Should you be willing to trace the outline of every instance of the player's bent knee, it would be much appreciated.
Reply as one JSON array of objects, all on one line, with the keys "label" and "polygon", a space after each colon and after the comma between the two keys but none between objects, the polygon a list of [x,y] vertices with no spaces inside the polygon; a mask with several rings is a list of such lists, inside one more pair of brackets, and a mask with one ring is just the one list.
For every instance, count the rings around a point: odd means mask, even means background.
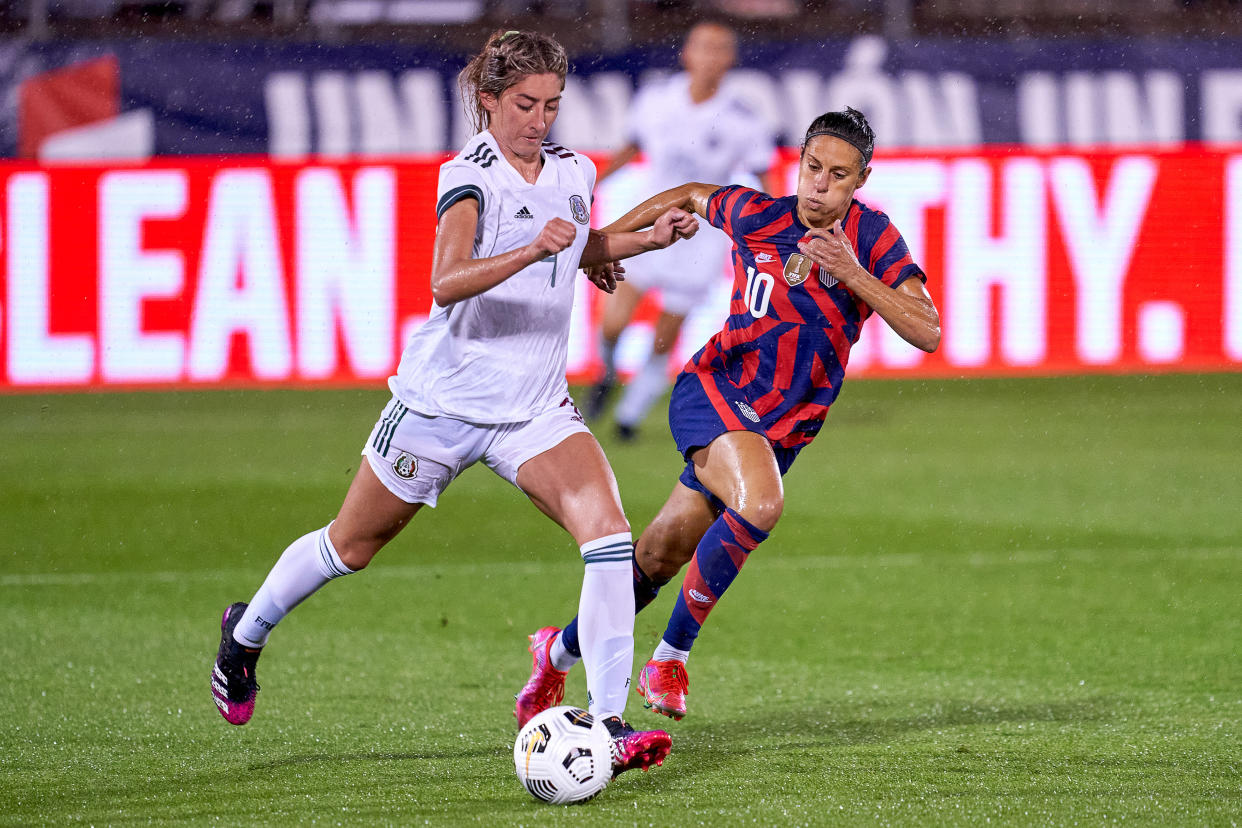
[{"label": "player's bent knee", "polygon": [[755,499],[737,510],[740,515],[755,527],[765,532],[770,532],[776,525],[783,511],[783,496],[777,496]]},{"label": "player's bent knee", "polygon": [[671,581],[678,574],[690,558],[683,558],[679,556],[661,556],[651,554],[637,558],[639,567],[651,580],[658,583]]},{"label": "player's bent knee", "polygon": [[697,545],[697,539],[653,526],[643,533],[636,547],[636,560],[640,569],[650,578],[657,581],[665,581],[673,579],[692,557]]}]

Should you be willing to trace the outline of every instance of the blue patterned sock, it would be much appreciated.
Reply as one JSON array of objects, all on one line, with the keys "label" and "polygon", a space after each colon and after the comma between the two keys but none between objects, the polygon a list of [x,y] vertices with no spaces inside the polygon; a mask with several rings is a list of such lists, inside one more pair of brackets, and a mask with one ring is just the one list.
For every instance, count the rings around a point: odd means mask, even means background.
[{"label": "blue patterned sock", "polygon": [[670,645],[685,652],[690,650],[707,616],[728,587],[738,575],[748,556],[770,534],[753,526],[732,509],[726,509],[703,536],[686,571],[682,586],[662,639]]}]

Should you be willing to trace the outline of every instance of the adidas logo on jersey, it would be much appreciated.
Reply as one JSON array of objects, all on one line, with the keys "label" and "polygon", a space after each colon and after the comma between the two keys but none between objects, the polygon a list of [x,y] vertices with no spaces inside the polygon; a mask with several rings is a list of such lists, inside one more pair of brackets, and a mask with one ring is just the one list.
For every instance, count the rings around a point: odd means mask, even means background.
[{"label": "adidas logo on jersey", "polygon": [[513,216],[514,219],[534,219],[533,215],[526,206],[522,206]]}]

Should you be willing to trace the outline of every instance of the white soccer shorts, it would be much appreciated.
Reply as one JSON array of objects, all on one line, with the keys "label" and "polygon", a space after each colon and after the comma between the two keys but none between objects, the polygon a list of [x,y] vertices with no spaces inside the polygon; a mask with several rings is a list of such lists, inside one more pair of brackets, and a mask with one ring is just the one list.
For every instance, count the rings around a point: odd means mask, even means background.
[{"label": "white soccer shorts", "polygon": [[435,508],[438,497],[459,474],[480,460],[502,478],[515,485],[519,467],[528,460],[554,447],[573,434],[589,431],[571,398],[567,397],[561,405],[524,422],[497,424],[478,424],[441,416],[427,416],[409,408],[394,397],[385,408],[362,451],[378,478],[396,496],[407,503],[423,503]]}]

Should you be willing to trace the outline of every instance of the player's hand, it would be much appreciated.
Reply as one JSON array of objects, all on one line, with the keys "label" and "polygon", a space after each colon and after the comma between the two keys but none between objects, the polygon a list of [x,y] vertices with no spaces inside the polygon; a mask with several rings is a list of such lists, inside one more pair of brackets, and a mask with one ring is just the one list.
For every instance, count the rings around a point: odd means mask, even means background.
[{"label": "player's hand", "polygon": [[618,282],[625,280],[625,270],[620,262],[614,261],[590,267],[584,268],[584,272],[589,280],[599,289],[610,294],[614,293]]},{"label": "player's hand", "polygon": [[671,208],[658,218],[651,228],[651,238],[654,244],[659,248],[667,247],[679,239],[692,237],[699,229],[699,221],[693,214],[679,208]]},{"label": "player's hand", "polygon": [[537,261],[560,252],[568,248],[573,244],[577,232],[575,226],[564,218],[556,217],[548,221],[528,246]]},{"label": "player's hand", "polygon": [[[862,268],[853,248],[843,230],[838,219],[830,229],[812,228],[798,243],[799,250],[813,260],[826,273],[844,282],[857,270]],[[847,279],[842,279],[845,274]]]}]

